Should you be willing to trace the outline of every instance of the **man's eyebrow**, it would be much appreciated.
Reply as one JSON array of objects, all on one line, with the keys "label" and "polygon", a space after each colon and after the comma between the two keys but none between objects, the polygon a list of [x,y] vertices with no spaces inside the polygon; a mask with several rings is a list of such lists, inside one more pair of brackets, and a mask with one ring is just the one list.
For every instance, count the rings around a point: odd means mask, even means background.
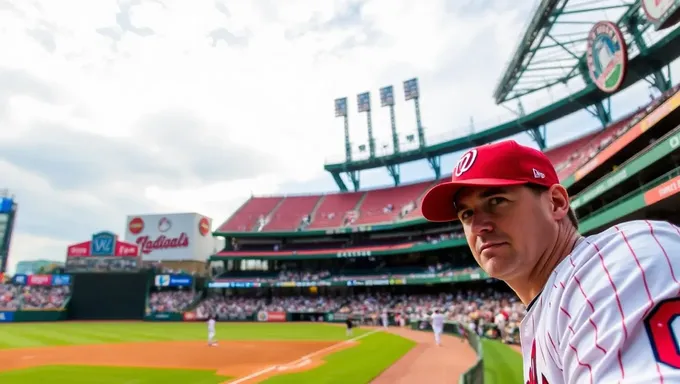
[{"label": "man's eyebrow", "polygon": [[[479,192],[479,197],[483,198],[487,198],[495,195],[507,193],[507,189],[502,187],[491,187],[484,189],[480,194]],[[459,202],[457,194],[453,200],[453,204],[456,210],[466,209],[467,207],[466,205]]]}]

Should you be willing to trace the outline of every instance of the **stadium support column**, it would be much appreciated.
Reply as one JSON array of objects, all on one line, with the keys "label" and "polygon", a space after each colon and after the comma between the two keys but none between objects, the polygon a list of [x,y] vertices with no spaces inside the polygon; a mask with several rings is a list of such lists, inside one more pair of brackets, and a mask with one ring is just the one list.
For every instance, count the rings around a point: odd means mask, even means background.
[{"label": "stadium support column", "polygon": [[[607,99],[607,107],[605,107],[602,101],[593,102],[594,110],[588,106],[585,106],[585,110],[590,113],[600,121],[603,127],[607,127],[612,121],[611,114],[611,101],[609,97]],[[592,85],[593,82],[589,74],[589,70],[584,60],[579,63],[579,71],[583,80],[586,85]]]},{"label": "stadium support column", "polygon": [[365,112],[367,115],[367,124],[369,147],[369,153],[371,159],[375,158],[375,141],[373,136],[372,127],[370,96],[370,92],[366,92],[357,95],[358,112],[360,113]]},{"label": "stadium support column", "polygon": [[344,121],[344,134],[345,148],[346,162],[350,163],[352,159],[351,147],[351,143],[350,139],[348,118],[347,105],[347,97],[335,99],[335,117],[343,117]]},{"label": "stadium support column", "polygon": [[[642,32],[639,27],[644,22],[641,18],[638,13],[630,15],[626,22],[629,32],[633,37],[633,39],[638,48],[640,53],[640,57],[646,57],[648,51],[648,47],[644,40]],[[661,69],[657,69],[652,72],[652,79],[647,81],[661,93],[668,91],[672,85],[670,80],[666,77]],[[670,64],[668,67],[669,79],[670,77]],[[653,63],[647,63],[652,67],[654,67]]]},{"label": "stadium support column", "polygon": [[[530,128],[527,132],[532,139],[536,142],[540,150],[543,151],[547,148],[547,137],[546,126],[542,126],[540,127],[534,127]],[[518,105],[519,117],[522,118],[525,116],[525,111],[522,104],[521,100],[518,100]]]},{"label": "stadium support column", "polygon": [[400,169],[399,164],[387,164],[386,167],[391,177],[393,178],[394,186],[399,186],[400,182]]},{"label": "stadium support column", "polygon": [[436,180],[440,179],[441,175],[441,165],[440,156],[428,156],[428,161],[435,174],[435,178]]},{"label": "stadium support column", "polygon": [[[343,117],[344,123],[344,133],[345,155],[345,160],[346,164],[351,163],[352,159],[351,143],[350,139],[349,128],[348,116],[347,109],[347,97],[335,99],[335,117]],[[346,192],[348,190],[344,182],[338,173],[332,173],[333,177],[341,191]]]},{"label": "stadium support column", "polygon": [[389,85],[391,86],[386,86],[380,89],[380,95],[381,107],[389,107],[393,149],[393,153],[397,155],[400,151],[398,133],[396,127],[396,122],[394,106],[394,99],[393,86]]},{"label": "stadium support column", "polygon": [[418,136],[419,140],[419,144],[420,148],[426,147],[426,143],[424,135],[424,129],[422,125],[420,109],[419,100],[419,92],[418,81],[417,77],[412,79],[407,80],[403,82],[405,98],[406,101],[413,100],[415,105],[416,123]]},{"label": "stadium support column", "polygon": [[352,183],[354,191],[357,192],[360,188],[360,176],[359,171],[346,171],[347,175]]},{"label": "stadium support column", "polygon": [[[400,153],[399,138],[396,126],[395,109],[393,86],[386,86],[380,89],[380,97],[381,107],[388,107],[390,112],[390,118],[392,137],[392,145],[393,155],[396,155]],[[387,171],[393,179],[395,187],[400,184],[400,171],[399,164],[386,164]]]}]

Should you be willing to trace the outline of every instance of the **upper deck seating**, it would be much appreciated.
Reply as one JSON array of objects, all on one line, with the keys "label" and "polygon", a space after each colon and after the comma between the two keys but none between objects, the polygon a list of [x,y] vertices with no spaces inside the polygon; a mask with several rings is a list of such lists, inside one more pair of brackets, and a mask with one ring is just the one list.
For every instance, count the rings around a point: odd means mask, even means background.
[{"label": "upper deck seating", "polygon": [[341,193],[325,195],[314,216],[311,223],[306,229],[334,228],[343,226],[344,220],[347,213],[355,209],[365,192],[352,192],[350,193]]},{"label": "upper deck seating", "polygon": [[294,231],[301,227],[304,219],[311,213],[321,197],[318,194],[313,196],[296,196],[286,197],[280,205],[270,216],[269,222],[263,227],[263,231]]},{"label": "upper deck seating", "polygon": [[428,181],[415,184],[401,186],[397,187],[367,191],[364,199],[359,208],[359,216],[354,224],[361,225],[393,221],[401,216],[403,206],[416,204],[419,199],[434,182]]},{"label": "upper deck seating", "polygon": [[259,219],[265,219],[283,198],[281,197],[251,197],[245,204],[224,223],[218,228],[217,232],[224,232],[235,231],[244,232],[251,231],[257,227]]}]

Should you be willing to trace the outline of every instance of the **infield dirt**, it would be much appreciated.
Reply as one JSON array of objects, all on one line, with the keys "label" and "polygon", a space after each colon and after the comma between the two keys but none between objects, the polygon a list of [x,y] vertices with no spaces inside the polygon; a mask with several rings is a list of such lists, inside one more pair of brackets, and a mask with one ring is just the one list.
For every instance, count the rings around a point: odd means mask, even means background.
[{"label": "infield dirt", "polygon": [[273,375],[296,372],[311,369],[322,364],[325,356],[356,344],[351,342],[287,341],[230,341],[221,343],[216,347],[209,347],[206,342],[175,342],[129,343],[48,347],[0,350],[0,370],[9,370],[51,365],[108,366],[175,369],[201,369],[214,371],[219,375],[233,377],[224,383],[235,382],[242,384],[257,383]]}]

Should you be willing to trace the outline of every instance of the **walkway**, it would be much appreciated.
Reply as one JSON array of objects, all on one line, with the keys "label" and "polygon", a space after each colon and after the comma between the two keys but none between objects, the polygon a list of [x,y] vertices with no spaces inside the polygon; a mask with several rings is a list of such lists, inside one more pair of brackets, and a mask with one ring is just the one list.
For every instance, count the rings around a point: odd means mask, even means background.
[{"label": "walkway", "polygon": [[405,328],[390,328],[389,332],[393,333],[412,340],[418,343],[415,347],[373,381],[372,384],[444,384],[457,383],[461,374],[474,364],[476,360],[476,354],[467,342],[453,336],[442,335],[442,347],[436,347],[433,334],[429,332],[417,331]]}]

